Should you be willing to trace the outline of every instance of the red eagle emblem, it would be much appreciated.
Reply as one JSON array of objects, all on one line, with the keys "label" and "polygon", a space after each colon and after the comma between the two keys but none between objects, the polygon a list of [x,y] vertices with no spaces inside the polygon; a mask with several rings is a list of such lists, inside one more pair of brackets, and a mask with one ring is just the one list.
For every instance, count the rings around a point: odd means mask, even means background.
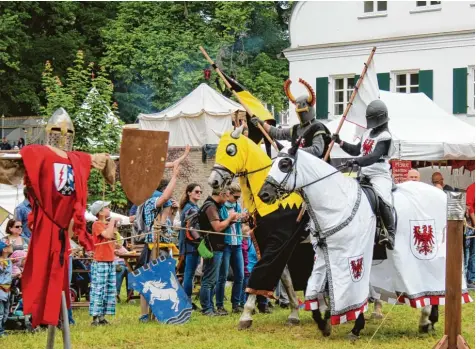
[{"label": "red eagle emblem", "polygon": [[299,144],[299,148],[304,148],[305,146],[305,139],[303,138],[302,137]]},{"label": "red eagle emblem", "polygon": [[433,253],[434,245],[435,244],[434,237],[433,229],[432,225],[424,225],[420,226],[416,225],[413,228],[413,232],[414,244],[416,251],[420,254],[428,255]]},{"label": "red eagle emblem", "polygon": [[362,277],[363,271],[363,257],[361,257],[350,261],[350,265],[353,277],[354,280],[357,281]]},{"label": "red eagle emblem", "polygon": [[366,139],[364,142],[362,147],[363,153],[362,155],[367,155],[372,152],[373,146],[375,142],[375,140],[370,139]]}]

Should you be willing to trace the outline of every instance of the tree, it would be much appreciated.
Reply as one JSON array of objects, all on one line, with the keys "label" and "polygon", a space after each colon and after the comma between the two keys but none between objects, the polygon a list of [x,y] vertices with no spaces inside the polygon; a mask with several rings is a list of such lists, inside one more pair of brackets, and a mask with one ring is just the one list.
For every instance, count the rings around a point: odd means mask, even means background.
[{"label": "tree", "polygon": [[216,57],[217,64],[228,72],[233,74],[255,94],[266,102],[274,104],[277,110],[283,109],[286,99],[282,90],[282,85],[287,75],[287,60],[277,60],[277,54],[289,44],[285,22],[289,7],[287,2],[165,2],[160,4],[145,2],[125,2],[119,4],[116,18],[107,25],[102,31],[105,48],[105,54],[101,62],[109,68],[118,88],[115,95],[118,101],[121,118],[130,122],[134,121],[138,113],[163,109],[182,98],[204,80],[203,70],[209,66],[198,49],[200,45],[204,46],[212,56]]},{"label": "tree", "polygon": [[[46,98],[46,104],[43,108],[43,112],[49,117],[57,108],[62,107],[69,113],[75,128],[74,148],[81,151],[94,153],[100,152],[117,153],[123,123],[113,114],[116,107],[112,101],[113,85],[102,67],[96,68],[94,63],[85,64],[83,51],[78,51],[73,66],[68,68],[64,85],[61,79],[53,74],[53,68],[50,62],[46,62],[42,80]],[[91,199],[102,198],[105,185],[99,173],[93,169],[88,184]],[[116,206],[123,207],[127,204],[127,200],[119,182],[116,187],[116,192],[112,193],[108,188],[106,199],[113,201]]]},{"label": "tree", "polygon": [[116,2],[63,2],[15,1],[13,2],[0,2],[0,87],[0,112],[6,115],[37,115],[40,111],[45,97],[42,85],[41,76],[44,66],[44,62],[48,60],[55,66],[56,75],[62,78],[73,61],[78,48],[82,48],[86,55],[95,61],[99,59],[103,50],[100,28],[115,16]]}]

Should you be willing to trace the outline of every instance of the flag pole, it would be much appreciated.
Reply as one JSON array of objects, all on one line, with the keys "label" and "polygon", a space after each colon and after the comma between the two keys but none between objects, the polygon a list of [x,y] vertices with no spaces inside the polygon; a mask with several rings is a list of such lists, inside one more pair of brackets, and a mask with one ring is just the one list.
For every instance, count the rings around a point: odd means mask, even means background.
[{"label": "flag pole", "polygon": [[[376,47],[373,47],[371,52],[361,74],[360,78],[354,88],[353,92],[342,117],[335,133],[339,133],[350,109],[361,85],[366,73],[369,66],[373,58],[374,54],[376,50]],[[326,153],[324,159],[325,162],[329,159],[331,151],[335,142],[332,140]],[[296,222],[300,222],[303,216],[306,208],[304,203],[303,205],[296,221]]]},{"label": "flag pole", "polygon": [[[252,116],[254,115],[248,107],[244,104],[239,96],[236,91],[232,89],[231,85],[228,81],[223,75],[219,68],[216,66],[214,62],[209,56],[202,46],[199,46],[200,50],[209,63],[210,63],[225,84],[227,88],[231,90],[233,94],[244,108],[249,115]],[[275,143],[271,138],[264,128],[263,129],[262,125],[258,124],[258,128],[263,134],[270,143],[272,144],[276,151],[278,151],[277,145]]]},{"label": "flag pole", "polygon": [[[376,50],[376,47],[373,47],[371,52],[365,65],[363,69],[360,77],[357,83],[354,88],[353,92],[342,117],[335,133],[339,134],[344,122],[351,107],[360,87],[365,76],[369,66],[372,60]],[[326,153],[323,161],[327,161],[330,155],[332,149],[335,142],[332,140]]]}]

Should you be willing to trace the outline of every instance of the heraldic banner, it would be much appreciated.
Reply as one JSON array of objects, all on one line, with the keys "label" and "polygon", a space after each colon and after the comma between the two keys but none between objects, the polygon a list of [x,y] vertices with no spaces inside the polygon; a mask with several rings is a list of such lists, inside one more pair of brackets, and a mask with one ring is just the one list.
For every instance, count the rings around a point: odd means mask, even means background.
[{"label": "heraldic banner", "polygon": [[129,274],[129,288],[139,292],[144,297],[151,308],[152,312],[159,322],[169,324],[181,324],[186,323],[190,319],[192,311],[192,306],[186,294],[175,275],[176,263],[175,259],[171,258],[166,258],[162,256],[157,260],[152,261],[140,268]]}]

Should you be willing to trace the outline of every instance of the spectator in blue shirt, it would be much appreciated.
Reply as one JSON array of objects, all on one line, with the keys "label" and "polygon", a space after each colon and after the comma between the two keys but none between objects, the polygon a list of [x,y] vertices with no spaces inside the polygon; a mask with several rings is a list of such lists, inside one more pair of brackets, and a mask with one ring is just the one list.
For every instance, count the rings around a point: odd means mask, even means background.
[{"label": "spectator in blue shirt", "polygon": [[[171,198],[176,185],[176,183],[180,168],[180,162],[176,162],[173,168],[173,174],[167,186],[163,192],[155,191],[151,198],[148,199],[144,204],[143,214],[144,224],[146,228],[147,232],[151,232],[145,236],[145,242],[146,244],[140,257],[138,263],[138,267],[147,264],[150,260],[152,252],[148,244],[155,242],[155,237],[156,235],[153,231],[153,225],[154,221],[158,215],[164,213],[163,210],[167,204],[169,210],[172,203],[169,199]],[[140,322],[148,322],[148,304],[144,297],[141,296],[141,316],[139,319]],[[159,252],[163,254],[164,250]],[[164,215],[164,223],[166,217]]]},{"label": "spectator in blue shirt", "polygon": [[14,214],[15,219],[22,222],[22,236],[29,239],[31,238],[31,232],[28,226],[28,216],[32,209],[29,201],[27,198],[27,190],[28,189],[24,188],[24,196],[25,198],[23,202],[18,205],[15,209]]},{"label": "spectator in blue shirt", "polygon": [[[196,245],[190,242],[186,238],[186,233],[185,229],[182,229],[179,234],[179,251],[185,262],[183,285],[185,292],[191,301],[191,299],[193,288],[193,281],[196,270],[200,262],[200,257],[198,253]],[[181,227],[186,228],[186,217],[193,210],[198,212],[199,208],[198,203],[201,199],[202,189],[198,183],[189,183],[187,186],[179,204]],[[192,303],[193,309],[198,308]]]},{"label": "spectator in blue shirt", "polygon": [[[219,272],[218,281],[216,291],[216,300],[217,312],[228,314],[224,307],[225,287],[228,275],[229,268],[231,263],[233,274],[233,284],[231,297],[232,309],[233,313],[240,313],[244,310],[240,305],[242,287],[244,275],[244,265],[242,249],[242,235],[241,222],[237,222],[230,225],[225,231],[225,246],[222,259],[221,268]],[[242,210],[238,201],[241,197],[241,189],[238,183],[233,183],[228,187],[227,194],[227,200],[222,208],[223,212],[222,214],[223,218],[227,218],[229,214],[233,212],[237,213],[241,216]]]}]

